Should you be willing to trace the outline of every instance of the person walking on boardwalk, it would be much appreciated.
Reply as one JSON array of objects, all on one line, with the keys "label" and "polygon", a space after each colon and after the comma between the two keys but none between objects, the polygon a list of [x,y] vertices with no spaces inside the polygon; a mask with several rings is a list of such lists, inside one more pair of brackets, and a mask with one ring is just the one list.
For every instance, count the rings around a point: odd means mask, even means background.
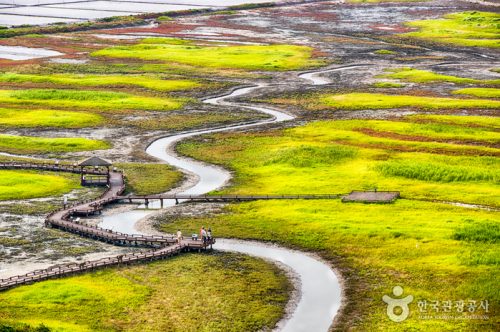
[{"label": "person walking on boardwalk", "polygon": [[177,243],[181,243],[181,241],[183,238],[182,233],[180,229],[178,229],[177,232]]},{"label": "person walking on boardwalk", "polygon": [[200,234],[204,244],[207,242],[207,233],[204,226],[201,229]]}]

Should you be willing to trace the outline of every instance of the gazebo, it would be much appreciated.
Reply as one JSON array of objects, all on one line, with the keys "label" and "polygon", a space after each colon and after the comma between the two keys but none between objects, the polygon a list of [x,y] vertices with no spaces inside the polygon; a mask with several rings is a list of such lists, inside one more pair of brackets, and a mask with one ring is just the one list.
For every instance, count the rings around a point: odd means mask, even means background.
[{"label": "gazebo", "polygon": [[[109,185],[110,177],[110,169],[111,163],[99,157],[94,156],[90,158],[83,161],[78,164],[81,170],[81,186],[102,186]],[[87,168],[91,168],[90,170]]]}]

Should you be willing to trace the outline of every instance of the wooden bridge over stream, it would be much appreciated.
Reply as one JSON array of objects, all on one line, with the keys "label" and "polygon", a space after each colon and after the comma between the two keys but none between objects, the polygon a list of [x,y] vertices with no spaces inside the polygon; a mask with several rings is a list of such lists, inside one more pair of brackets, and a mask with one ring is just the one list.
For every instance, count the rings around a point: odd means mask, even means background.
[{"label": "wooden bridge over stream", "polygon": [[116,199],[125,191],[124,177],[122,172],[108,169],[104,170],[98,167],[90,170],[75,165],[62,165],[46,163],[39,163],[13,162],[0,162],[0,169],[18,169],[76,173],[84,175],[95,175],[108,177],[108,186],[105,192],[96,199],[77,202],[53,212],[46,217],[45,225],[112,244],[126,246],[136,246],[152,248],[146,252],[133,253],[110,257],[98,260],[79,263],[73,263],[37,270],[29,273],[0,280],[0,291],[21,285],[93,270],[103,267],[164,259],[185,251],[195,250],[200,251],[211,247],[215,243],[214,239],[205,242],[201,240],[183,239],[179,244],[176,238],[169,236],[132,235],[113,231],[90,225],[80,224],[75,216],[82,215],[88,215],[101,212],[106,205],[120,200]]},{"label": "wooden bridge over stream", "polygon": [[164,200],[175,200],[176,205],[177,204],[184,202],[212,203],[237,202],[243,202],[259,200],[285,200],[302,199],[306,200],[331,199],[336,199],[342,197],[342,194],[306,195],[164,195],[158,194],[160,195],[137,195],[117,196],[115,201],[128,201],[129,203],[140,202],[147,206],[148,206],[151,201],[160,201],[161,207],[164,207]]},{"label": "wooden bridge over stream", "polygon": [[[97,199],[81,201],[67,205],[60,209],[49,214],[45,220],[45,226],[51,227],[119,246],[136,246],[150,248],[147,252],[131,253],[97,260],[66,264],[38,270],[22,275],[15,276],[5,279],[0,279],[0,291],[8,289],[16,286],[93,270],[104,267],[164,259],[185,251],[195,250],[200,251],[211,247],[215,243],[214,239],[204,242],[202,240],[184,239],[179,242],[172,236],[131,235],[81,223],[76,216],[88,216],[102,211],[106,205],[122,201],[135,202],[140,201],[147,205],[154,200],[160,201],[163,207],[163,200],[175,200],[177,204],[184,202],[237,202],[257,200],[282,199],[331,199],[340,197],[336,195],[267,195],[263,196],[239,195],[194,196],[188,195],[151,195],[143,196],[133,195],[123,196],[125,189],[124,175],[121,171],[109,169],[109,164],[96,164],[93,169],[84,168],[81,164],[33,163],[17,161],[0,162],[0,169],[16,169],[74,173],[81,174],[83,180],[88,175],[106,177],[107,190]],[[82,181],[82,184],[92,184]],[[94,157],[94,162],[99,158]]]},{"label": "wooden bridge over stream", "polygon": [[[260,200],[321,199],[338,199],[343,195],[210,195],[148,195],[144,196],[134,195],[124,195],[125,185],[123,172],[115,169],[110,170],[110,164],[97,157],[93,157],[79,164],[32,163],[15,161],[7,162],[0,162],[0,169],[18,169],[76,173],[82,176],[82,185],[102,185],[103,181],[95,182],[86,182],[84,177],[89,175],[100,177],[105,180],[108,189],[97,199],[82,201],[66,205],[62,208],[51,213],[45,218],[45,225],[82,236],[120,246],[130,246],[150,248],[147,252],[132,253],[91,261],[67,264],[34,271],[23,275],[14,276],[6,279],[0,279],[0,291],[17,286],[47,279],[60,277],[97,269],[103,267],[164,259],[185,251],[199,251],[209,249],[215,242],[214,238],[205,242],[201,240],[183,239],[179,242],[172,236],[160,236],[127,234],[81,223],[77,216],[87,216],[101,212],[109,204],[127,201],[131,203],[140,202],[147,206],[152,201],[160,201],[162,207],[165,200],[175,200],[176,204],[184,202],[240,202]],[[93,166],[89,170],[87,166]]]}]

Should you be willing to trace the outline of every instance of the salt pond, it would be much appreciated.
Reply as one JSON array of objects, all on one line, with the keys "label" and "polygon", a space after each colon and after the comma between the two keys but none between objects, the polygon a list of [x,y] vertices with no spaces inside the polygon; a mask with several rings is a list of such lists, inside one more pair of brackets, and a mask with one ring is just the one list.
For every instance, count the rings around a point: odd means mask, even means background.
[{"label": "salt pond", "polygon": [[0,0],[0,26],[12,26],[28,24],[31,25],[39,25],[63,22],[68,23],[118,16],[134,15],[143,13],[166,12],[194,9],[212,8],[214,9],[247,3],[257,3],[272,2],[277,0],[224,0],[220,1],[212,0],[102,0],[95,1],[74,0]]},{"label": "salt pond", "polygon": [[0,46],[0,58],[14,60],[27,60],[36,58],[40,58],[58,56],[63,55],[62,53],[55,51],[47,49],[39,48],[31,48],[19,46]]}]

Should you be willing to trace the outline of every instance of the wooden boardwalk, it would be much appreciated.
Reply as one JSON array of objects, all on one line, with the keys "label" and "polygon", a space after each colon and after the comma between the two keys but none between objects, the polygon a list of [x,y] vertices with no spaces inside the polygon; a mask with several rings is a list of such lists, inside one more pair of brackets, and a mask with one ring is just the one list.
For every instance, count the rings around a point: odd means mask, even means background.
[{"label": "wooden boardwalk", "polygon": [[120,196],[116,197],[116,201],[127,201],[131,203],[139,201],[147,206],[151,201],[160,201],[163,208],[163,200],[175,200],[176,204],[183,202],[198,202],[202,203],[225,202],[240,202],[260,200],[293,200],[298,199],[302,200],[335,199],[340,198],[342,194],[331,194],[317,195],[313,194],[309,195],[169,195],[160,194],[156,195],[136,195]]},{"label": "wooden boardwalk", "polygon": [[[354,201],[373,202],[392,201],[399,197],[399,192],[353,192],[347,196],[340,194],[314,195],[201,195],[197,196],[189,195],[131,195],[123,196],[125,185],[123,173],[119,171],[109,171],[109,184],[107,189],[98,199],[77,202],[67,206],[48,215],[45,221],[45,225],[108,243],[121,246],[135,246],[151,248],[145,252],[125,254],[93,261],[60,265],[46,269],[37,270],[26,274],[0,280],[0,291],[8,289],[16,286],[93,270],[104,267],[163,259],[178,254],[183,251],[195,250],[200,251],[211,247],[215,243],[214,239],[205,243],[201,240],[186,239],[178,243],[176,238],[168,236],[131,235],[79,223],[77,216],[87,216],[101,212],[107,204],[126,201],[131,203],[139,201],[147,206],[152,201],[160,201],[162,208],[164,200],[175,200],[176,204],[183,202],[240,202],[260,200],[287,200],[302,199],[306,200],[331,199],[337,199],[343,196],[343,201]],[[0,162],[0,169],[18,169],[76,173],[85,175],[108,176],[108,170],[98,169],[84,169],[76,165],[62,165],[51,163]]]},{"label": "wooden boardwalk", "polygon": [[[93,270],[104,267],[163,259],[178,254],[183,251],[195,250],[200,251],[211,247],[215,243],[214,239],[204,243],[202,240],[183,239],[179,244],[173,236],[131,235],[79,223],[77,216],[88,216],[102,211],[106,205],[117,202],[143,202],[146,206],[152,201],[160,201],[162,207],[164,200],[175,200],[176,204],[183,202],[240,202],[260,200],[274,200],[309,199],[313,200],[324,199],[337,199],[343,196],[343,201],[357,201],[372,202],[391,201],[399,197],[399,192],[353,192],[346,197],[340,194],[324,195],[201,195],[197,196],[187,195],[148,195],[144,196],[134,195],[123,196],[125,185],[123,173],[119,171],[109,171],[109,184],[107,190],[97,199],[78,202],[67,206],[48,215],[45,221],[46,227],[53,227],[97,240],[121,246],[135,246],[151,248],[149,251],[136,253],[125,254],[93,261],[87,261],[80,263],[72,263],[39,270],[5,279],[0,279],[0,291],[8,289],[16,286]],[[18,169],[76,173],[86,175],[108,176],[108,170],[98,169],[84,169],[76,165],[61,165],[48,163],[0,162],[0,169]]]},{"label": "wooden boardwalk", "polygon": [[[80,174],[82,171],[81,167],[75,164],[71,165],[66,164],[46,163],[32,163],[19,161],[11,162],[0,162],[0,169],[12,169],[35,170],[49,171],[60,172],[67,172]],[[103,170],[84,170],[84,174],[95,175],[105,175],[108,173]]]},{"label": "wooden boardwalk", "polygon": [[[46,217],[45,225],[108,243],[121,246],[135,246],[152,248],[146,252],[126,254],[93,261],[67,264],[45,269],[38,270],[22,275],[0,280],[0,291],[11,288],[16,286],[92,270],[103,267],[162,259],[175,255],[183,251],[195,250],[200,251],[211,247],[215,243],[214,239],[205,243],[201,240],[186,239],[178,243],[176,238],[168,236],[131,235],[79,223],[77,216],[87,216],[101,212],[106,205],[117,202],[135,202],[139,201],[147,205],[152,201],[160,201],[162,207],[164,200],[175,200],[176,204],[183,202],[240,202],[260,200],[321,199],[337,199],[343,195],[202,195],[198,196],[186,195],[148,195],[144,196],[134,195],[123,196],[125,186],[123,173],[119,171],[109,171],[109,184],[107,189],[98,199],[77,202],[53,212]],[[64,172],[102,176],[108,174],[108,170],[96,169],[84,169],[76,165],[62,165],[50,163],[0,162],[0,169],[16,169]]]},{"label": "wooden boardwalk", "polygon": [[[97,199],[78,202],[56,211],[48,215],[45,221],[45,225],[116,245],[137,246],[149,247],[153,249],[146,252],[126,254],[94,261],[88,261],[80,263],[73,263],[45,269],[38,270],[22,275],[15,276],[5,279],[0,279],[0,291],[21,285],[74,274],[110,266],[163,259],[184,251],[196,250],[200,251],[209,248],[215,243],[214,239],[205,243],[201,240],[183,240],[178,244],[176,239],[170,236],[131,235],[104,229],[99,227],[79,224],[73,217],[79,215],[88,215],[100,212],[108,204],[119,201],[118,197],[124,192],[125,188],[123,173],[116,171],[111,171],[109,188]],[[13,162],[4,162],[0,164],[0,169],[31,169],[47,171],[81,173],[81,168],[75,166],[35,163]],[[85,174],[107,175],[101,170],[84,170]]]},{"label": "wooden boardwalk", "polygon": [[205,245],[202,241],[182,240],[181,243],[175,243],[169,246],[147,251],[120,255],[92,261],[87,261],[80,263],[72,263],[59,265],[45,269],[36,270],[23,275],[19,275],[4,279],[0,279],[0,291],[6,290],[18,286],[45,280],[67,276],[94,270],[105,267],[131,264],[143,262],[149,262],[157,260],[169,258],[182,252],[196,250],[200,251],[205,249],[215,243],[215,239]]}]

